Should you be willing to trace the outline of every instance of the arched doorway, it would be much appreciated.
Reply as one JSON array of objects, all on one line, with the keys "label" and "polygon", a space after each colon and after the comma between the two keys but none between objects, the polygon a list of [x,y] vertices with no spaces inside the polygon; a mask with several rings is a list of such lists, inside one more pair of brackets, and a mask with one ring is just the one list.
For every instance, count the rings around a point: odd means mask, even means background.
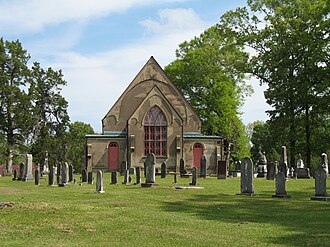
[{"label": "arched doorway", "polygon": [[193,154],[194,158],[193,162],[193,166],[197,168],[200,168],[201,162],[201,158],[203,155],[203,145],[199,143],[195,143],[197,144],[194,144],[193,149]]},{"label": "arched doorway", "polygon": [[118,170],[119,168],[119,151],[118,144],[113,142],[109,144],[108,149],[108,166],[109,170]]}]

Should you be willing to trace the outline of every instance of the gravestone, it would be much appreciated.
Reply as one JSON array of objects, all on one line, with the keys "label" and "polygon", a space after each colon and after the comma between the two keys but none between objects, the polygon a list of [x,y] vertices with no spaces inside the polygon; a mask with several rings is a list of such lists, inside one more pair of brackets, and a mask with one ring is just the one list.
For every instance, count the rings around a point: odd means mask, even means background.
[{"label": "gravestone", "polygon": [[286,182],[286,180],[285,176],[283,172],[278,172],[276,175],[276,194],[274,195],[272,195],[272,197],[276,197],[281,198],[287,197],[287,198],[291,196],[287,194],[285,186]]},{"label": "gravestone", "polygon": [[35,185],[40,185],[40,174],[39,169],[36,169],[35,172]]},{"label": "gravestone", "polygon": [[286,147],[284,146],[282,146],[281,153],[281,158],[279,166],[279,172],[285,173],[284,174],[286,178],[288,175],[287,154]]},{"label": "gravestone", "polygon": [[156,183],[155,180],[155,156],[152,152],[151,154],[148,154],[148,155],[145,162],[146,172],[146,182],[141,184],[141,187],[147,187],[156,186],[160,185]]},{"label": "gravestone", "polygon": [[86,169],[83,169],[82,171],[81,182],[87,182],[87,173]]},{"label": "gravestone", "polygon": [[328,193],[327,195],[326,189],[326,185],[327,175],[322,165],[321,164],[315,172],[315,177],[314,175],[315,181],[315,196],[313,196],[312,195],[311,200],[322,200],[324,201],[329,200]]},{"label": "gravestone", "polygon": [[124,161],[121,163],[120,170],[120,175],[123,176],[126,170],[127,168],[128,170],[128,165],[126,161]]},{"label": "gravestone", "polygon": [[144,177],[146,177],[146,163],[144,161],[143,165],[144,173]]},{"label": "gravestone", "polygon": [[87,183],[88,181],[88,184],[93,184],[93,172],[91,171],[92,172],[88,172],[87,181],[88,179]]},{"label": "gravestone", "polygon": [[202,178],[206,178],[206,157],[204,156],[201,157],[200,168],[200,177]]},{"label": "gravestone", "polygon": [[55,174],[56,168],[53,166],[51,166],[50,169],[48,176],[49,177],[48,180],[48,185],[50,186],[54,186],[55,184]]},{"label": "gravestone", "polygon": [[223,161],[219,160],[217,164],[217,179],[226,179],[227,177],[227,166],[226,161]]},{"label": "gravestone", "polygon": [[68,172],[69,167],[67,162],[64,163],[64,165],[63,163],[61,168],[62,168],[61,184],[63,185],[67,185],[68,184],[68,180],[69,170]]},{"label": "gravestone", "polygon": [[17,179],[17,171],[15,168],[12,181],[16,181]]},{"label": "gravestone", "polygon": [[57,175],[56,173],[57,179],[57,183],[58,185],[62,184],[61,177],[62,172],[62,168],[61,163],[58,163],[57,166]]},{"label": "gravestone", "polygon": [[238,161],[234,164],[236,164],[236,171],[240,172],[241,170],[241,161]]},{"label": "gravestone", "polygon": [[31,181],[33,180],[32,169],[32,154],[26,154],[26,160],[24,172],[24,177],[23,175],[22,181]]},{"label": "gravestone", "polygon": [[124,172],[124,182],[123,180],[122,184],[129,184],[129,169],[126,169]]},{"label": "gravestone", "polygon": [[103,173],[102,171],[98,171],[97,174],[96,190],[97,193],[104,193],[103,186]]},{"label": "gravestone", "polygon": [[298,155],[298,158],[296,162],[296,168],[304,168],[304,163],[302,159],[300,152]]},{"label": "gravestone", "polygon": [[137,167],[135,168],[136,174],[136,182],[135,183],[136,185],[141,183],[141,167]]},{"label": "gravestone", "polygon": [[19,176],[17,180],[20,181],[22,180],[24,175],[24,169],[25,171],[24,167],[25,169],[24,163],[20,163],[19,168]]},{"label": "gravestone", "polygon": [[192,172],[192,182],[189,184],[195,186],[197,185],[197,168],[195,167],[193,167]]},{"label": "gravestone", "polygon": [[328,165],[328,160],[327,155],[326,153],[322,153],[321,158],[321,165],[324,170],[326,173],[327,176],[329,174]]},{"label": "gravestone", "polygon": [[129,170],[129,174],[132,175],[136,174],[136,169],[134,167],[130,167]]},{"label": "gravestone", "polygon": [[276,164],[274,162],[271,162],[267,163],[267,172],[266,179],[269,180],[273,180],[275,179],[276,169]]},{"label": "gravestone", "polygon": [[69,167],[69,178],[68,182],[72,182],[74,177],[73,171],[74,169],[72,164],[70,164]]},{"label": "gravestone", "polygon": [[161,166],[161,178],[166,178],[167,172],[167,167],[165,162],[163,162]]},{"label": "gravestone", "polygon": [[174,183],[177,183],[177,173],[175,171],[174,176]]},{"label": "gravestone", "polygon": [[111,174],[111,184],[117,184],[118,182],[118,175],[117,171],[112,171]]},{"label": "gravestone", "polygon": [[183,158],[181,158],[180,161],[180,175],[183,175],[187,173],[185,169],[185,166]]},{"label": "gravestone", "polygon": [[311,178],[309,168],[297,168],[296,173],[297,178],[309,178],[307,179]]},{"label": "gravestone", "polygon": [[265,153],[262,153],[260,146],[259,149],[257,165],[257,177],[265,177],[265,176],[267,173],[267,161]]},{"label": "gravestone", "polygon": [[241,195],[244,195],[251,196],[254,194],[253,183],[253,164],[251,159],[247,157],[242,160],[241,175]]}]

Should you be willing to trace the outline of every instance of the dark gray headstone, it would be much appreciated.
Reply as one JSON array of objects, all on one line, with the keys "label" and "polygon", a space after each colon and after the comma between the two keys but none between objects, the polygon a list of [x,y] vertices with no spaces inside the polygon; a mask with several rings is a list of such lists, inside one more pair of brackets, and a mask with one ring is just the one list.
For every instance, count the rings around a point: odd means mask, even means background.
[{"label": "dark gray headstone", "polygon": [[195,167],[193,167],[192,172],[192,182],[189,184],[195,186],[197,185],[197,168]]},{"label": "dark gray headstone", "polygon": [[35,172],[35,185],[40,185],[40,173],[38,169],[36,169]]},{"label": "dark gray headstone", "polygon": [[180,162],[180,176],[182,174],[186,174],[187,172],[186,173],[184,161],[181,157]]},{"label": "dark gray headstone", "polygon": [[317,170],[315,172],[315,197],[327,197],[328,195],[326,191],[326,183],[327,175],[324,169],[324,167],[320,166],[319,166]]},{"label": "dark gray headstone", "polygon": [[111,184],[117,184],[118,182],[118,175],[117,171],[112,171],[111,174]]},{"label": "dark gray headstone", "polygon": [[67,162],[65,162],[62,166],[61,183],[65,185],[68,184],[69,171],[69,167]]},{"label": "dark gray headstone", "polygon": [[291,197],[287,194],[286,189],[286,180],[285,176],[283,172],[278,172],[276,175],[276,194],[271,196],[274,197],[280,197],[278,198]]},{"label": "dark gray headstone", "polygon": [[73,166],[71,163],[69,166],[69,178],[68,182],[72,182],[74,178],[73,169],[74,171]]},{"label": "dark gray headstone", "polygon": [[152,153],[150,154],[148,154],[148,155],[145,162],[146,172],[146,182],[141,184],[142,187],[149,187],[157,185],[155,181],[155,164],[156,159],[154,154]]},{"label": "dark gray headstone", "polygon": [[177,173],[175,173],[174,176],[174,183],[177,183]]},{"label": "dark gray headstone", "polygon": [[242,162],[238,161],[236,163],[236,171],[241,171],[241,163]]},{"label": "dark gray headstone", "polygon": [[122,184],[129,184],[129,169],[126,169],[124,172],[124,182],[123,180]]},{"label": "dark gray headstone", "polygon": [[269,180],[274,180],[275,178],[276,170],[276,166],[274,162],[271,162],[267,163],[267,172],[266,179]]},{"label": "dark gray headstone", "polygon": [[19,176],[17,180],[20,181],[23,179],[24,173],[24,169],[25,171],[24,167],[24,163],[20,163],[19,168]]},{"label": "dark gray headstone", "polygon": [[144,177],[146,177],[146,163],[145,161],[143,165],[144,165],[143,169],[144,167]]},{"label": "dark gray headstone", "polygon": [[227,175],[227,166],[226,161],[223,161],[219,160],[217,164],[218,168],[217,166],[217,178],[220,179],[226,179]]},{"label": "dark gray headstone", "polygon": [[87,182],[87,173],[86,169],[83,169],[82,171],[81,182]]},{"label": "dark gray headstone", "polygon": [[17,179],[17,170],[14,170],[13,177],[13,179],[11,180],[16,181]]},{"label": "dark gray headstone", "polygon": [[127,168],[128,170],[128,165],[126,161],[124,161],[121,163],[120,170],[120,175],[123,176],[126,170]]},{"label": "dark gray headstone", "polygon": [[204,156],[201,157],[200,168],[200,177],[202,178],[206,178],[206,157]]},{"label": "dark gray headstone", "polygon": [[296,173],[297,178],[311,178],[309,168],[297,168]]},{"label": "dark gray headstone", "polygon": [[93,184],[93,172],[91,171],[92,172],[88,172],[87,181],[88,179],[87,183],[88,181],[88,184]]},{"label": "dark gray headstone", "polygon": [[254,194],[253,183],[253,164],[251,159],[247,157],[242,160],[241,175],[241,194],[250,196]]},{"label": "dark gray headstone", "polygon": [[161,166],[161,178],[166,178],[167,172],[167,166],[165,162],[163,162]]},{"label": "dark gray headstone", "polygon": [[141,182],[141,167],[136,167],[136,183],[134,184],[140,184]]},{"label": "dark gray headstone", "polygon": [[33,180],[32,169],[32,154],[26,154],[26,160],[25,164],[24,175],[22,179],[22,181],[31,181]]},{"label": "dark gray headstone", "polygon": [[315,196],[313,196],[309,199],[314,200],[320,200],[325,201],[329,200],[330,196],[329,198],[328,195],[326,191],[326,185],[327,175],[322,165],[320,165],[315,172],[315,177],[314,175],[315,181]]},{"label": "dark gray headstone", "polygon": [[130,167],[129,170],[129,174],[132,175],[136,174],[136,169],[134,167]]},{"label": "dark gray headstone", "polygon": [[55,184],[55,172],[56,168],[55,167],[51,165],[50,168],[49,174],[48,177],[49,177],[48,180],[48,185],[50,186],[54,186]]},{"label": "dark gray headstone", "polygon": [[97,174],[96,190],[97,193],[104,193],[103,186],[103,173],[102,171],[98,171]]}]

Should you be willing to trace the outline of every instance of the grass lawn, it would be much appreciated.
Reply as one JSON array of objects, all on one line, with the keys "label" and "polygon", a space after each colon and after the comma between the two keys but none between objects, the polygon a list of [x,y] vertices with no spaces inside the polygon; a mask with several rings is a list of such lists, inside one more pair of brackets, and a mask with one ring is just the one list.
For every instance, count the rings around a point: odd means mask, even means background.
[{"label": "grass lawn", "polygon": [[[104,175],[104,194],[95,193],[95,186],[85,183],[81,186],[72,184],[68,187],[47,187],[47,179],[41,181],[41,186],[35,186],[33,182],[11,181],[11,177],[0,177],[0,202],[13,202],[14,207],[0,207],[0,246],[300,246],[330,246],[330,202],[318,201],[311,201],[309,197],[314,195],[314,179],[288,180],[286,190],[292,197],[283,199],[270,197],[275,193],[275,182],[259,178],[254,180],[255,197],[236,196],[240,191],[240,181],[237,177],[221,181],[214,178],[198,179],[199,186],[204,186],[204,190],[173,190],[173,176],[164,179],[156,178],[160,187],[142,188],[136,185],[110,185],[110,173]],[[188,185],[192,179],[179,179],[178,185]],[[119,177],[119,181],[123,181],[123,177]]]}]

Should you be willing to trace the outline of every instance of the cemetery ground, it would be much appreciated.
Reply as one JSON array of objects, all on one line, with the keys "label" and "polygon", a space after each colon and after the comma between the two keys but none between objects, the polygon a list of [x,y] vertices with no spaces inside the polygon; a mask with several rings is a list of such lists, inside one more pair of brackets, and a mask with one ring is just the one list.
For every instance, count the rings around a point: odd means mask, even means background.
[{"label": "cemetery ground", "polygon": [[[314,195],[314,179],[290,179],[286,184],[286,189],[291,198],[271,198],[275,192],[275,181],[258,178],[254,179],[255,196],[240,196],[240,178],[232,178],[218,180],[213,177],[205,179],[198,179],[197,183],[205,188],[200,190],[190,189],[173,189],[175,185],[187,186],[192,180],[188,178],[179,178],[178,184],[173,184],[173,175],[163,179],[157,176],[156,181],[160,186],[142,189],[140,185],[110,185],[110,173],[104,173],[104,194],[95,193],[95,184],[72,184],[68,187],[49,187],[46,178],[36,187],[33,182],[11,181],[11,177],[0,177],[0,202],[13,202],[13,207],[0,207],[0,246],[7,246],[330,246],[330,201],[311,201],[309,197]],[[75,175],[77,181],[80,175]],[[119,177],[121,183],[124,177]]]}]

